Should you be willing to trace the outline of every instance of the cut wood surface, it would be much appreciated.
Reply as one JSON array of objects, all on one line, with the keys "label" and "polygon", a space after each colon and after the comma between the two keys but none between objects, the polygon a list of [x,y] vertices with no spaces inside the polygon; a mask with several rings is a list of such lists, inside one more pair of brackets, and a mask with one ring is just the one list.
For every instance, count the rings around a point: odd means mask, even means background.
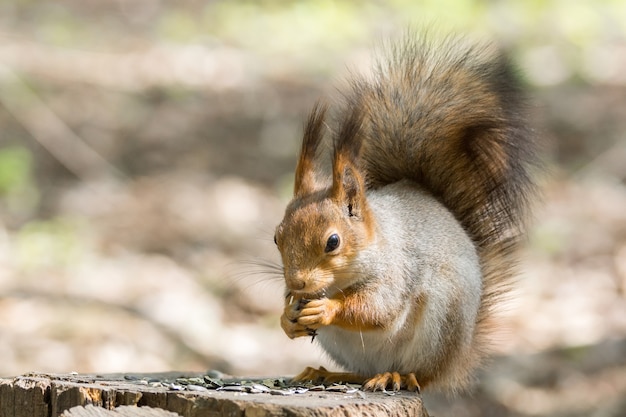
[{"label": "cut wood surface", "polygon": [[0,379],[0,417],[195,417],[206,416],[210,417],[321,416],[407,416],[428,417],[419,395],[403,391],[395,394],[364,392],[348,385],[295,387],[286,384],[284,378],[249,379],[225,377],[212,377],[206,374],[169,372],[152,374],[45,374],[33,373],[11,378]]}]

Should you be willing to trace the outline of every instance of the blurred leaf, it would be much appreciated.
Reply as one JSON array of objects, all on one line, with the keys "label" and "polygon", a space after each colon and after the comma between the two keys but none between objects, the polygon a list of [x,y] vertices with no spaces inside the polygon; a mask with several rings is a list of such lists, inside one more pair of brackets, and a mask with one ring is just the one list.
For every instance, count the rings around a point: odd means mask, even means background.
[{"label": "blurred leaf", "polygon": [[23,216],[32,212],[38,203],[39,198],[39,194],[33,179],[32,166],[32,157],[29,151],[22,147],[16,146],[0,149],[0,196],[6,209],[12,214],[19,214]]},{"label": "blurred leaf", "polygon": [[64,267],[74,264],[82,252],[84,245],[84,240],[79,235],[80,228],[76,222],[61,218],[51,220],[33,221],[23,226],[17,236],[17,260],[20,267],[28,270],[33,269],[56,267]]},{"label": "blurred leaf", "polygon": [[9,147],[0,150],[0,193],[3,195],[9,194],[24,187],[30,180],[32,160],[30,153],[25,149],[21,147]]}]

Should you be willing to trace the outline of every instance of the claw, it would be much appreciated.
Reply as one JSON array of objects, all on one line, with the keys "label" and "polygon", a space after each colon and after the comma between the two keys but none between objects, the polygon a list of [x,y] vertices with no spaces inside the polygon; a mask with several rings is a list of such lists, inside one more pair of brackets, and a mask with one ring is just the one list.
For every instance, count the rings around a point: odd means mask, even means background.
[{"label": "claw", "polygon": [[421,389],[421,388],[418,382],[414,373],[410,373],[406,375],[406,377],[405,382],[407,390],[413,392],[420,393]]},{"label": "claw", "polygon": [[384,391],[388,388],[395,392],[405,389],[412,392],[420,393],[420,386],[413,372],[405,375],[401,375],[397,372],[385,372],[387,373],[378,374],[366,381],[363,385],[363,390],[368,391]]}]

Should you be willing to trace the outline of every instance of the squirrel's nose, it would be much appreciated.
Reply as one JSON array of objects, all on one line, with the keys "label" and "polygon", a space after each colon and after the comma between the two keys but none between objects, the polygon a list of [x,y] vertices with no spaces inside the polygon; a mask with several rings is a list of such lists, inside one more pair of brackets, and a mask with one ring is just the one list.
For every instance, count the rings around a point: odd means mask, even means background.
[{"label": "squirrel's nose", "polygon": [[306,282],[305,281],[300,274],[287,274],[285,275],[286,281],[286,285],[288,289],[296,291],[301,290],[306,286]]}]

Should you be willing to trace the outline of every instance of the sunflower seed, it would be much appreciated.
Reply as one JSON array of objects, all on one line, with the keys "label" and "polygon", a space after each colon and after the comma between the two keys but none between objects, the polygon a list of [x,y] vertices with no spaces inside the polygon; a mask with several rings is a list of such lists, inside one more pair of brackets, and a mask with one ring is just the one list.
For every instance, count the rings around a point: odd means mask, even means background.
[{"label": "sunflower seed", "polygon": [[246,391],[246,387],[239,385],[227,385],[217,388],[218,391],[241,392],[242,392]]},{"label": "sunflower seed", "polygon": [[224,386],[224,382],[218,379],[215,379],[208,376],[204,376],[203,380],[208,387],[213,389],[218,388]]},{"label": "sunflower seed", "polygon": [[200,385],[204,383],[204,382],[203,378],[196,377],[192,377],[187,379],[190,384]]},{"label": "sunflower seed", "polygon": [[333,384],[333,385],[326,387],[326,391],[335,392],[341,392],[345,393],[346,392],[350,389],[348,386],[341,384]]},{"label": "sunflower seed", "polygon": [[203,386],[192,384],[190,384],[186,386],[186,389],[190,391],[208,391],[208,389]]},{"label": "sunflower seed", "polygon": [[265,385],[256,383],[255,383],[250,386],[250,392],[253,393],[261,393],[270,392],[271,390],[270,388]]}]

